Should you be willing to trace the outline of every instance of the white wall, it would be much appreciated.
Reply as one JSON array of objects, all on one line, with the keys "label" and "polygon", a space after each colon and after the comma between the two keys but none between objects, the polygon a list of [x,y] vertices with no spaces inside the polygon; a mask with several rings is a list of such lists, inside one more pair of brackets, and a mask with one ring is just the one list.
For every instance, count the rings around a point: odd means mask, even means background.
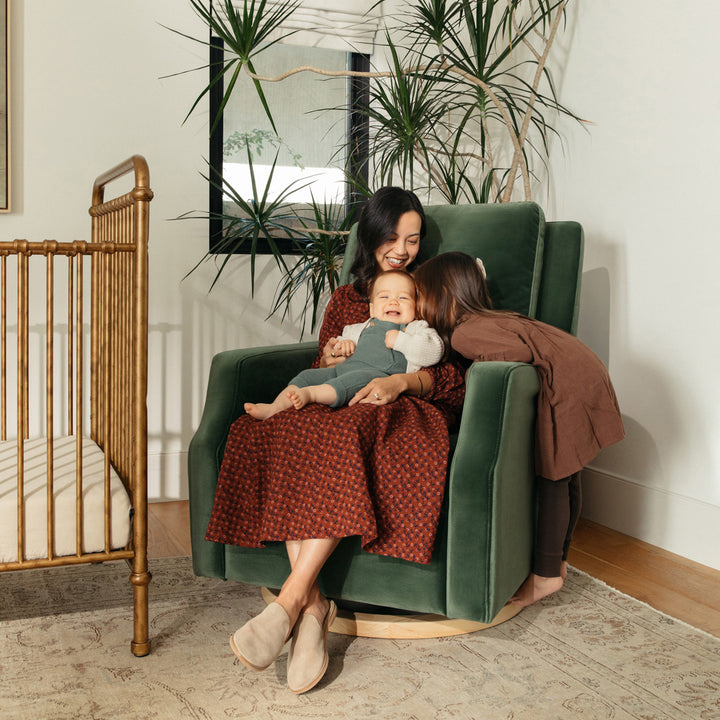
[{"label": "white wall", "polygon": [[259,262],[262,290],[251,300],[246,266],[233,269],[223,287],[206,294],[212,275],[211,265],[182,282],[183,276],[207,250],[207,221],[172,221],[186,211],[207,209],[207,184],[201,177],[208,151],[207,104],[183,126],[181,122],[206,81],[207,71],[160,79],[207,63],[206,48],[166,30],[161,24],[204,39],[205,28],[185,0],[12,0],[12,163],[13,213],[0,217],[1,239],[89,239],[91,188],[96,176],[137,152],[148,160],[153,198],[150,214],[149,477],[151,499],[186,498],[186,450],[202,411],[209,367],[213,354],[223,349],[295,341],[299,335],[291,324],[265,320],[276,283],[272,266]]},{"label": "white wall", "polygon": [[[713,222],[720,148],[715,129],[720,98],[706,72],[720,60],[712,30],[720,19],[720,8],[708,1],[679,5],[663,0],[592,2],[576,0],[569,27],[556,50],[568,65],[558,78],[562,100],[592,122],[588,133],[566,124],[564,150],[554,147],[550,193],[538,197],[550,219],[576,219],[584,225],[587,244],[580,335],[609,363],[629,432],[623,443],[604,452],[586,474],[586,514],[599,522],[720,569],[720,443],[719,378],[713,367],[720,343],[709,318],[718,305],[720,251]],[[204,38],[204,30],[185,0],[13,0],[13,214],[0,217],[1,238],[88,238],[90,190],[94,176],[136,152],[148,158],[155,197],[151,206],[150,487],[154,499],[185,497],[185,451],[201,414],[210,359],[219,349],[296,340],[296,328],[265,320],[277,275],[267,267],[262,294],[250,302],[246,268],[239,267],[208,297],[210,268],[181,283],[184,273],[205,253],[206,224],[169,221],[186,211],[206,209],[206,185],[200,176],[207,151],[207,116],[200,112],[181,127],[181,121],[205,80],[205,72],[160,80],[161,76],[204,64],[204,48],[169,32],[160,23]]]},{"label": "white wall", "polygon": [[560,85],[561,100],[592,123],[586,132],[566,124],[565,152],[556,146],[551,162],[554,174],[548,216],[581,221],[587,237],[579,335],[608,362],[628,432],[625,441],[603,452],[585,475],[585,515],[599,522],[719,569],[720,565],[720,382],[715,360],[720,353],[720,336],[712,319],[720,299],[717,205],[720,147],[716,130],[720,114],[720,94],[705,70],[720,63],[720,50],[715,37],[720,7],[709,0],[680,4],[662,0],[592,2],[578,0],[558,55],[568,57]]}]

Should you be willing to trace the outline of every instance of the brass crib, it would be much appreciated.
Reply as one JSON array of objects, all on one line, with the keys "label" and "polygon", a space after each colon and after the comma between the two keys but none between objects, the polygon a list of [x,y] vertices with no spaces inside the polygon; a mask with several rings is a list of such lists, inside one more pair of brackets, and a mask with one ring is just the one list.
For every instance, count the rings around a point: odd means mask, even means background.
[{"label": "brass crib", "polygon": [[[7,501],[0,518],[10,547],[0,547],[0,571],[45,568],[125,559],[131,567],[130,581],[133,590],[134,622],[131,650],[137,657],[149,654],[147,531],[147,383],[149,203],[153,197],[146,160],[137,154],[97,178],[92,188],[91,241],[0,242],[0,443],[2,458],[0,497]],[[134,187],[127,193],[105,200],[106,186],[134,174]]]}]

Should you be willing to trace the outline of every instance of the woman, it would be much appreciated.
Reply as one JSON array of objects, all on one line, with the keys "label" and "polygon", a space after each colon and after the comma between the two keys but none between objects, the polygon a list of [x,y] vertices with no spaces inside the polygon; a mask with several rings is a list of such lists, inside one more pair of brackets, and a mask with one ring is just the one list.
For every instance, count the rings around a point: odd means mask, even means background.
[{"label": "woman", "polygon": [[[230,645],[242,662],[255,670],[264,669],[279,655],[287,639],[292,636],[288,667],[288,685],[293,692],[305,692],[319,682],[327,668],[326,634],[336,611],[334,604],[321,594],[317,581],[319,572],[341,538],[359,534],[364,550],[423,563],[430,561],[444,490],[449,443],[448,427],[462,406],[464,386],[461,369],[447,362],[430,368],[373,380],[350,400],[349,406],[335,410],[315,404],[278,413],[263,421],[244,415],[234,422],[229,435],[206,539],[256,548],[268,541],[284,541],[292,569],[275,602],[234,634]],[[332,367],[346,359],[335,349],[344,325],[365,322],[369,317],[368,284],[380,270],[412,268],[426,229],[422,205],[413,193],[393,186],[378,190],[369,200],[358,223],[358,251],[351,268],[355,283],[338,288],[329,302],[321,329],[316,367]],[[407,453],[412,453],[413,463],[407,463]]]},{"label": "woman", "polygon": [[448,252],[424,262],[415,274],[420,314],[456,352],[472,362],[497,360],[533,363],[540,381],[535,442],[538,508],[532,571],[511,601],[526,606],[560,589],[567,570],[567,558],[573,531],[580,513],[581,495],[579,471],[603,448],[623,439],[624,429],[614,390],[604,364],[591,350],[575,337],[552,326],[516,313],[493,310],[483,272],[477,260],[464,253]]}]

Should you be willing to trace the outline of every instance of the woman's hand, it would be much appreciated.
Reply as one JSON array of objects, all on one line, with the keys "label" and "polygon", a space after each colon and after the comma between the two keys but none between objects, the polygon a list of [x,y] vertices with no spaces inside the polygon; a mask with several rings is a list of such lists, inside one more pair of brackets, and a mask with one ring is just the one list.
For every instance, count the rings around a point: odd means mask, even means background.
[{"label": "woman's hand", "polygon": [[379,405],[383,405],[392,403],[403,393],[408,389],[407,375],[400,374],[374,379],[363,388],[357,392],[347,405],[351,406],[357,403],[367,403]]}]

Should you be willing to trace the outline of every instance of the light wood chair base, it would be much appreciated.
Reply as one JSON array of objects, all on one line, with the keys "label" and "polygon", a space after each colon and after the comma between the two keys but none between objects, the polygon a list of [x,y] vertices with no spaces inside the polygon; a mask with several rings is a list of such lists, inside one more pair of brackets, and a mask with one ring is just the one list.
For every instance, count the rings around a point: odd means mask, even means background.
[{"label": "light wood chair base", "polygon": [[[413,614],[397,615],[386,613],[367,613],[338,608],[337,616],[330,628],[330,632],[353,636],[392,639],[416,639],[445,637],[470,633],[495,626],[516,616],[523,608],[518,605],[507,603],[489,624],[472,621],[449,619],[441,615],[431,614]],[[272,603],[278,595],[263,586],[262,595],[266,603]]]}]

